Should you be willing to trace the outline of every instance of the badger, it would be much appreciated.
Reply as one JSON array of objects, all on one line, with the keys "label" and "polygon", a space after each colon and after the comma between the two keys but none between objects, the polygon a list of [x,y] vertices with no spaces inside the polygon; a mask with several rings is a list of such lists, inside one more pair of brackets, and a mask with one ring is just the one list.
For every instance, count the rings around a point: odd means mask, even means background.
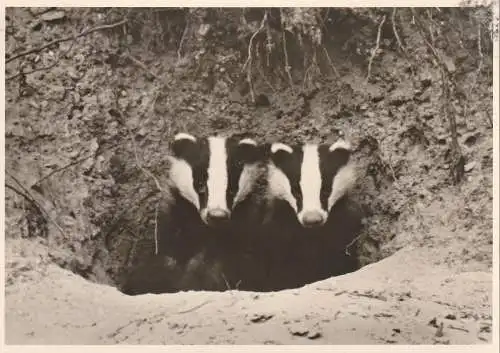
[{"label": "badger", "polygon": [[354,208],[347,195],[355,186],[358,174],[356,166],[351,159],[352,147],[348,141],[341,139],[332,144],[317,144],[303,143],[292,146],[281,142],[275,142],[267,145],[267,184],[266,191],[269,201],[266,206],[268,217],[264,218],[262,234],[267,238],[261,241],[268,243],[268,255],[269,263],[268,284],[275,290],[300,286],[308,283],[355,270],[358,266],[355,250],[348,256],[345,249],[358,235],[362,226],[360,209]]},{"label": "badger", "polygon": [[176,266],[182,266],[189,272],[195,259],[203,259],[204,265],[196,270],[203,276],[203,268],[207,267],[219,268],[218,263],[229,264],[237,259],[227,259],[232,253],[236,256],[243,245],[234,225],[233,219],[235,214],[242,216],[250,208],[245,206],[253,194],[253,181],[258,173],[259,155],[260,148],[253,139],[221,136],[198,137],[182,132],[175,135],[170,146],[169,167],[167,176],[169,196],[166,201],[166,205],[158,215],[158,255],[172,257],[176,262]]}]

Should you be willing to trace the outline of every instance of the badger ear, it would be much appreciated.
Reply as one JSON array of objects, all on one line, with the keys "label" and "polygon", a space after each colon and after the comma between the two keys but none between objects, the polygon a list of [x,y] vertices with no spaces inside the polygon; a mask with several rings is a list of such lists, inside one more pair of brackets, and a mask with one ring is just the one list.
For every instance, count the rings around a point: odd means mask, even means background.
[{"label": "badger ear", "polygon": [[258,145],[256,141],[250,138],[245,138],[241,140],[240,140],[238,144],[241,146],[248,146],[246,145],[256,146]]},{"label": "badger ear", "polygon": [[328,150],[330,158],[330,162],[337,166],[339,168],[344,165],[348,163],[352,152],[352,148],[351,144],[347,141],[343,139],[339,139],[339,140],[329,146]]},{"label": "badger ear", "polygon": [[186,133],[179,133],[175,135],[170,147],[172,151],[174,156],[178,158],[182,158],[193,149],[196,144],[197,140],[194,136]]},{"label": "badger ear", "polygon": [[343,139],[340,139],[334,143],[330,145],[329,150],[329,152],[333,152],[337,150],[342,150],[350,152],[352,151],[352,147],[350,143],[347,141]]},{"label": "badger ear", "polygon": [[293,148],[290,146],[286,144],[280,142],[276,142],[276,143],[271,144],[270,151],[271,156],[271,160],[276,164],[278,164],[288,157],[293,154]]},{"label": "badger ear", "polygon": [[238,159],[244,163],[256,163],[260,156],[260,149],[258,143],[254,140],[250,138],[244,138],[238,142],[237,148],[238,152]]},{"label": "badger ear", "polygon": [[281,153],[284,152],[288,154],[292,154],[293,152],[293,148],[288,145],[283,143],[277,142],[279,143],[273,143],[271,146],[271,153],[272,155],[276,155]]}]

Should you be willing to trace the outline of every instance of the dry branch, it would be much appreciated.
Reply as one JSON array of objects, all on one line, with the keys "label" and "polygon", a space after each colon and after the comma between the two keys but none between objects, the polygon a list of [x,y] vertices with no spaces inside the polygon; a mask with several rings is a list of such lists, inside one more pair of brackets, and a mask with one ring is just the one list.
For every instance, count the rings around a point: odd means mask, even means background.
[{"label": "dry branch", "polygon": [[268,16],[268,11],[266,11],[259,27],[253,34],[250,39],[248,50],[248,58],[243,66],[243,70],[247,69],[247,81],[249,85],[249,88],[251,96],[252,103],[255,103],[255,94],[253,89],[252,76],[252,65],[253,57],[252,53],[253,49],[253,42],[255,38],[264,28],[266,24]]},{"label": "dry branch", "polygon": [[158,226],[157,228],[158,210],[159,202],[157,202],[155,209],[155,234],[154,232],[155,240],[155,255],[158,255],[158,250],[159,252],[158,245]]},{"label": "dry branch", "polygon": [[79,34],[66,37],[54,40],[38,48],[30,49],[15,55],[5,60],[6,64],[19,58],[26,56],[30,54],[39,52],[55,44],[56,44],[72,40],[76,40],[78,38],[85,36],[94,32],[107,29],[111,29],[122,25],[128,22],[127,18],[113,24],[97,26],[83,31]]},{"label": "dry branch", "polygon": [[369,60],[367,77],[365,83],[366,81],[367,84],[371,74],[371,69],[373,60],[375,57],[379,49],[380,44],[381,30],[386,18],[385,14],[379,24],[377,35],[376,44],[376,48],[372,49],[372,53],[370,58]]},{"label": "dry branch", "polygon": [[70,167],[85,161],[95,155],[93,153],[78,159],[62,167],[56,169],[44,176],[33,185],[39,185],[45,180],[49,178],[55,174],[67,169]]},{"label": "dry branch", "polygon": [[74,39],[70,46],[67,50],[65,50],[63,54],[59,55],[55,62],[50,65],[40,68],[34,69],[28,72],[23,72],[22,69],[18,73],[6,78],[6,82],[14,79],[22,75],[27,75],[40,71],[47,71],[53,68],[57,65],[58,65],[62,58],[69,53],[72,49],[75,43]]},{"label": "dry branch", "polygon": [[461,181],[465,173],[465,160],[458,142],[457,125],[453,110],[452,102],[451,98],[453,89],[449,86],[455,84],[453,75],[444,62],[441,56],[424,33],[424,26],[414,8],[411,9],[418,30],[426,45],[432,53],[440,69],[442,82],[442,86],[443,104],[442,108],[445,119],[449,124],[451,135],[451,166],[450,170],[452,179],[455,184]]},{"label": "dry branch", "polygon": [[52,223],[58,230],[65,239],[69,239],[68,237],[60,225],[54,220],[40,203],[36,200],[28,189],[13,175],[10,172],[6,171],[6,174],[10,176],[15,182],[23,191],[21,191],[14,187],[6,183],[5,186],[23,197],[28,201],[34,205],[44,216],[46,220]]},{"label": "dry branch", "polygon": [[322,43],[323,50],[332,70],[338,78],[339,77],[340,77],[338,70],[336,69],[326,47]]},{"label": "dry branch", "polygon": [[395,21],[395,17],[397,9],[398,8],[394,8],[392,14],[391,19],[393,30],[395,36],[399,46],[403,53],[406,54],[406,51],[402,43],[397,30]]},{"label": "dry branch", "polygon": [[[482,33],[481,32],[481,23],[478,23],[477,46],[479,57],[479,62],[478,67],[475,73],[473,81],[469,90],[469,94],[468,97],[471,97],[471,95],[476,86],[479,75],[480,76],[483,66],[483,62],[484,56],[482,48],[481,37]],[[463,109],[464,113],[464,117],[467,118],[468,110],[468,106],[466,102]],[[488,114],[487,116],[489,119],[490,126],[493,127],[493,123]]]},{"label": "dry branch", "polygon": [[182,58],[182,51],[185,40],[186,37],[189,29],[189,18],[187,22],[181,38],[177,52],[178,58],[178,62],[180,62]]},{"label": "dry branch", "polygon": [[146,65],[136,58],[132,56],[133,55],[126,53],[128,54],[124,54],[124,57],[128,59],[134,63],[136,65],[142,69],[148,74],[155,79],[159,79],[159,76],[158,76],[151,71]]},{"label": "dry branch", "polygon": [[138,148],[131,130],[126,123],[126,119],[125,121],[124,116],[120,108],[117,99],[116,104],[116,109],[118,114],[119,114],[121,121],[123,121],[128,130],[130,139],[132,143],[134,151],[134,155],[136,163],[136,165],[145,175],[149,177],[154,181],[157,188],[162,194],[164,191],[158,179],[148,170],[144,167],[143,167],[138,155]]},{"label": "dry branch", "polygon": [[285,71],[287,74],[290,84],[291,88],[293,88],[293,81],[290,70],[291,70],[289,63],[288,55],[286,37],[286,32],[284,24],[284,17],[283,10],[284,9],[280,8],[280,16],[282,20],[283,32],[282,30],[283,43],[283,47],[285,59]]}]

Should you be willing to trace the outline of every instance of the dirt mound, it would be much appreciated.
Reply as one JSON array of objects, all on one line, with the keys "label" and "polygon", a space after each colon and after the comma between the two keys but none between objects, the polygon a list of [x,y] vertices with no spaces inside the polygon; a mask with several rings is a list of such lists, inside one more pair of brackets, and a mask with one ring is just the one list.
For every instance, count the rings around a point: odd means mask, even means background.
[{"label": "dirt mound", "polygon": [[[249,9],[166,9],[162,10],[11,8],[6,11],[6,282],[7,344],[39,343],[284,343],[491,343],[492,201],[492,40],[487,28],[488,9],[328,9]],[[268,293],[235,291],[217,292],[214,266],[197,259],[193,271],[180,270],[166,258],[152,260],[157,213],[165,206],[157,185],[164,185],[169,141],[176,131],[249,135],[259,141],[329,141],[346,134],[355,146],[355,156],[365,172],[353,197],[365,214],[363,232],[355,244],[360,270],[321,281],[312,278],[293,289]],[[119,291],[133,272],[151,288],[161,281],[172,283],[156,290],[173,294],[127,296]]]}]

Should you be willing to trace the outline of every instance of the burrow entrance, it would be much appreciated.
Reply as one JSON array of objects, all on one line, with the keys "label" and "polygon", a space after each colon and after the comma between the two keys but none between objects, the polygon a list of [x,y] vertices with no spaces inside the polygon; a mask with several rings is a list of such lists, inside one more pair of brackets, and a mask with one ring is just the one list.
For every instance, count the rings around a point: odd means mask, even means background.
[{"label": "burrow entrance", "polygon": [[[288,238],[285,230],[277,229],[273,236],[250,243],[238,239],[237,231],[229,237],[223,233],[210,239],[193,239],[191,234],[177,234],[192,239],[167,255],[156,254],[157,239],[161,236],[161,224],[165,209],[169,207],[164,196],[141,170],[127,165],[126,161],[130,158],[128,150],[124,148],[117,152],[110,160],[116,183],[112,187],[116,209],[103,217],[100,231],[95,237],[75,246],[87,261],[69,261],[61,264],[89,280],[114,286],[127,295],[136,295],[148,293],[170,293],[192,290],[222,291],[231,290],[244,290],[261,292],[295,288],[331,277],[355,271],[365,265],[379,260],[388,254],[382,254],[381,249],[395,216],[380,208],[377,215],[372,213],[372,206],[378,197],[376,188],[366,190],[366,185],[375,185],[369,180],[377,180],[379,184],[388,185],[392,182],[386,175],[379,160],[371,156],[368,140],[361,143],[362,150],[358,155],[359,161],[367,172],[359,184],[365,186],[356,190],[347,201],[339,203],[341,212],[337,217],[341,220],[350,217],[360,228],[339,243],[334,243],[325,231],[319,236]],[[163,162],[159,161],[157,168],[151,168],[157,175],[161,175]]]}]

